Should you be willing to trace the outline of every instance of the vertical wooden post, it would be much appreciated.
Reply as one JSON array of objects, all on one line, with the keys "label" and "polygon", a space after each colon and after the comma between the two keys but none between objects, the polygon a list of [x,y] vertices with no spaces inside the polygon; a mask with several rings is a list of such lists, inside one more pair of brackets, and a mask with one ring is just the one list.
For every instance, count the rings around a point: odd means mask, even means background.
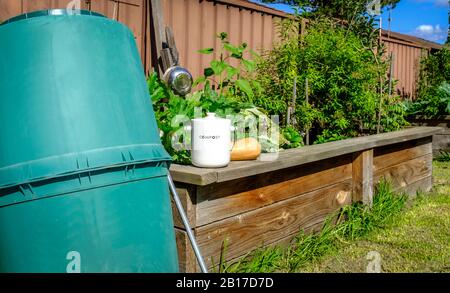
[{"label": "vertical wooden post", "polygon": [[151,12],[153,28],[153,32],[155,41],[155,47],[157,59],[157,63],[156,66],[161,77],[164,73],[162,66],[161,54],[163,47],[163,43],[166,43],[165,27],[163,15],[163,10],[161,0],[151,0],[150,5],[151,3]]},{"label": "vertical wooden post", "polygon": [[300,40],[303,44],[304,37],[306,32],[306,26],[307,20],[305,18],[301,18],[300,27]]},{"label": "vertical wooden post", "polygon": [[361,201],[367,205],[372,206],[373,198],[373,149],[358,152],[353,155],[352,172],[352,195],[353,201]]}]

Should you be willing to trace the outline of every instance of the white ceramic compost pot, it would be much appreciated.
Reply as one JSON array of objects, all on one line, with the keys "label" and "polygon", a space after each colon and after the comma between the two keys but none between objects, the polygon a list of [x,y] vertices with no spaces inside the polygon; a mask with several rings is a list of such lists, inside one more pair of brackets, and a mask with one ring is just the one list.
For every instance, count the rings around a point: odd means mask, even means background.
[{"label": "white ceramic compost pot", "polygon": [[230,161],[231,145],[231,120],[217,117],[215,117],[215,113],[207,113],[206,118],[200,118],[192,119],[191,124],[191,158],[193,166],[210,168],[227,166]]}]

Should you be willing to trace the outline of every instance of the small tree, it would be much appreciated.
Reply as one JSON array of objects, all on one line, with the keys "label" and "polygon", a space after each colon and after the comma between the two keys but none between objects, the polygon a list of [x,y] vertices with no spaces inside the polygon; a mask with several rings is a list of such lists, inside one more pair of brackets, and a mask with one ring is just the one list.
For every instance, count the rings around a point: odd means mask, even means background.
[{"label": "small tree", "polygon": [[376,2],[373,0],[356,0],[352,1],[344,0],[260,0],[265,3],[282,3],[298,7],[302,17],[313,19],[323,17],[336,19],[346,23],[349,29],[358,35],[366,46],[372,47],[377,46],[377,38],[378,36],[374,30],[375,20],[375,15],[368,13],[369,8],[373,10],[374,5],[379,5],[380,10],[387,7],[393,9],[400,0],[380,0]]}]

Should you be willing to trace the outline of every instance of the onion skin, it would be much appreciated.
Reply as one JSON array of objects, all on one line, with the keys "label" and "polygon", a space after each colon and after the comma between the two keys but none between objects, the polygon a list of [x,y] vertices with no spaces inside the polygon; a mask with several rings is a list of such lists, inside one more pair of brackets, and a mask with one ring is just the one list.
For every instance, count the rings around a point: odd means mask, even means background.
[{"label": "onion skin", "polygon": [[261,153],[261,146],[258,141],[254,138],[245,138],[235,141],[233,148],[231,152],[231,160],[233,161],[250,160],[254,160],[258,158],[258,157]]}]

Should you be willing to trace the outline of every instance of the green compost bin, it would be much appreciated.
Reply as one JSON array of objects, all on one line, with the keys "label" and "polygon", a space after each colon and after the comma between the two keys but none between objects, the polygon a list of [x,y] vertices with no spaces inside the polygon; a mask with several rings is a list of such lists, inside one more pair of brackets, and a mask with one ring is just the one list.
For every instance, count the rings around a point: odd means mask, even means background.
[{"label": "green compost bin", "polygon": [[0,25],[0,272],[178,272],[177,255],[166,170],[171,159],[161,144],[140,58],[132,34],[128,28],[117,22],[87,11],[68,13],[64,10],[45,10],[18,16]]}]

